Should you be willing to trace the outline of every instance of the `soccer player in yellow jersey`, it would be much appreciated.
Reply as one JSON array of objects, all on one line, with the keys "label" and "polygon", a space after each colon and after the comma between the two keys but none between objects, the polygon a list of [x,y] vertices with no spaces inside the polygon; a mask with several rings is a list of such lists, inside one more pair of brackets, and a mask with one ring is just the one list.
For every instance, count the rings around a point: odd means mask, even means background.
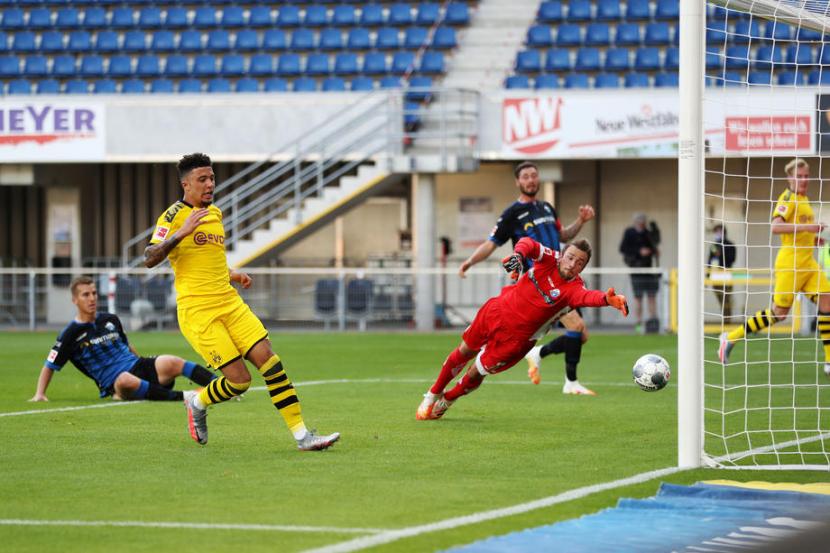
[{"label": "soccer player in yellow jersey", "polygon": [[810,169],[808,163],[802,159],[797,158],[790,161],[785,168],[789,187],[779,197],[772,214],[772,233],[781,236],[781,246],[775,261],[775,284],[772,308],[759,311],[747,319],[745,324],[728,333],[723,333],[720,338],[719,358],[722,363],[727,363],[729,355],[737,340],[744,338],[746,334],[758,332],[786,318],[791,308],[796,293],[801,292],[818,305],[818,331],[824,347],[825,357],[824,372],[830,377],[830,282],[812,254],[817,242],[817,235],[826,226],[822,223],[817,223],[807,195],[809,185]]},{"label": "soccer player in yellow jersey", "polygon": [[221,210],[213,204],[215,178],[210,158],[200,152],[182,157],[177,166],[179,179],[183,188],[183,199],[178,201],[159,217],[154,233],[145,252],[145,266],[154,267],[168,257],[175,275],[178,320],[182,333],[197,353],[203,357],[209,367],[220,370],[223,375],[198,392],[187,392],[184,397],[190,434],[200,444],[207,444],[207,407],[228,400],[245,392],[251,384],[251,377],[245,363],[246,359],[256,366],[264,379],[272,401],[296,439],[299,449],[305,451],[326,449],[339,439],[339,434],[317,435],[305,427],[296,391],[283,368],[279,357],[273,352],[266,329],[258,318],[243,301],[231,282],[235,282],[244,288],[250,287],[252,280],[249,275],[228,268],[224,245],[225,236]]}]

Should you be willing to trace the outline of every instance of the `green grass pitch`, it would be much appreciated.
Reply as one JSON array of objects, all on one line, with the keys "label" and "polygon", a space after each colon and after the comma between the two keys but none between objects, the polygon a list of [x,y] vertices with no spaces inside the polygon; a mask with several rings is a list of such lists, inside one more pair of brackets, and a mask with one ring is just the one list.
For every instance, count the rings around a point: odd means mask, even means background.
[{"label": "green grass pitch", "polygon": [[[594,335],[583,352],[579,379],[599,393],[598,398],[562,396],[563,359],[554,357],[543,361],[543,385],[531,386],[523,363],[486,381],[480,390],[456,403],[442,421],[417,422],[415,409],[448,352],[459,342],[459,334],[316,334],[282,333],[271,337],[301,398],[307,424],[324,432],[340,431],[343,439],[331,451],[301,454],[263,390],[249,391],[242,400],[215,407],[210,414],[210,444],[200,448],[187,435],[184,409],[180,404],[142,402],[102,408],[0,417],[0,550],[20,552],[139,552],[302,551],[350,540],[363,535],[345,530],[407,528],[522,503],[676,464],[677,382],[656,393],[641,392],[631,381],[631,368],[637,357],[650,351],[664,356],[676,367],[675,337]],[[0,333],[0,413],[111,404],[98,399],[94,384],[69,365],[53,379],[47,404],[27,403],[55,333]],[[517,515],[396,540],[372,551],[435,551],[500,534],[576,517],[614,505],[618,498],[652,496],[660,480],[652,480]],[[11,519],[35,521],[122,521],[315,527],[321,532],[293,528],[260,530],[9,524]],[[661,480],[681,483],[718,478],[804,482],[824,481],[823,473],[696,470],[674,474]],[[171,333],[131,333],[131,340],[141,354],[171,353],[196,360],[182,336]],[[181,379],[179,389],[191,384]]]}]

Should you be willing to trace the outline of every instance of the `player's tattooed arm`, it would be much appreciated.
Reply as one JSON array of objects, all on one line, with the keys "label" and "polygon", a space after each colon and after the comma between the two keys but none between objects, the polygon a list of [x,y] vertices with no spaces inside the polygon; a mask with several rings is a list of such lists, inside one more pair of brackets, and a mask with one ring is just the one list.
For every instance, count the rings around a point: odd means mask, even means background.
[{"label": "player's tattooed arm", "polygon": [[199,208],[192,211],[179,229],[163,242],[148,245],[144,252],[145,265],[148,269],[154,267],[163,261],[168,255],[184,238],[190,234],[200,225],[204,223],[203,218],[208,214],[209,210],[205,208]]},{"label": "player's tattooed arm", "polygon": [[560,236],[562,240],[566,242],[569,241],[576,236],[586,222],[594,218],[595,212],[592,206],[588,205],[580,205],[578,212],[578,216],[575,221],[560,231]]}]

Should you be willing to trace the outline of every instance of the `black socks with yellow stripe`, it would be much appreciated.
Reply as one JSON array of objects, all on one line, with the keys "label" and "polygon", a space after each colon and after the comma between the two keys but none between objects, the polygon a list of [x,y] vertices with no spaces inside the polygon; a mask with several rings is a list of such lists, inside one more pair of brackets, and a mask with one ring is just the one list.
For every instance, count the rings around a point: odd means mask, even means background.
[{"label": "black socks with yellow stripe", "polygon": [[300,439],[306,434],[306,428],[302,417],[300,404],[295,390],[282,365],[279,357],[275,354],[258,368],[264,380],[273,404],[277,409],[295,438]]}]

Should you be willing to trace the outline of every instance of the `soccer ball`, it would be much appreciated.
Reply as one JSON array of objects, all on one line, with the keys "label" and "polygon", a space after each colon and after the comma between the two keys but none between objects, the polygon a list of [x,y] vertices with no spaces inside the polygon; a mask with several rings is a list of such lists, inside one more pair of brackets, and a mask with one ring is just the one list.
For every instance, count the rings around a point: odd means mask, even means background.
[{"label": "soccer ball", "polygon": [[670,380],[671,374],[670,368],[668,362],[660,356],[655,354],[646,354],[639,358],[634,365],[633,370],[633,380],[643,391],[656,391],[660,390],[666,386]]}]

